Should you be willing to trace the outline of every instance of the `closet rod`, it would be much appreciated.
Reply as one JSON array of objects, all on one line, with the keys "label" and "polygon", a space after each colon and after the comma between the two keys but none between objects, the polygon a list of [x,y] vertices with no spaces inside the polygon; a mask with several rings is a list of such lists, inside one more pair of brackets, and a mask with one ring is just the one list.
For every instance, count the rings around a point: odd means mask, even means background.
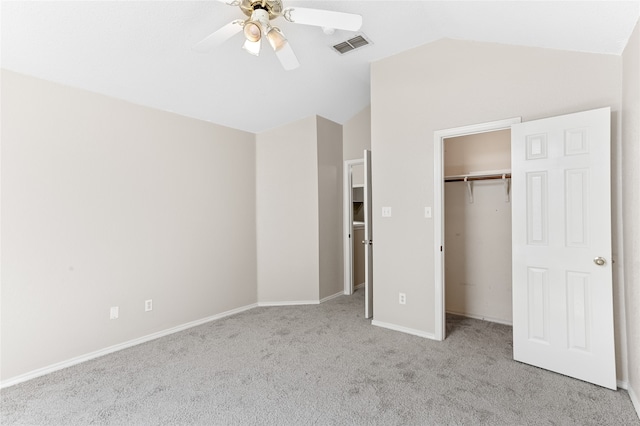
[{"label": "closet rod", "polygon": [[511,179],[511,173],[505,173],[503,174],[482,175],[476,176],[471,175],[465,176],[453,176],[445,177],[445,182],[473,181],[480,180],[506,179]]}]

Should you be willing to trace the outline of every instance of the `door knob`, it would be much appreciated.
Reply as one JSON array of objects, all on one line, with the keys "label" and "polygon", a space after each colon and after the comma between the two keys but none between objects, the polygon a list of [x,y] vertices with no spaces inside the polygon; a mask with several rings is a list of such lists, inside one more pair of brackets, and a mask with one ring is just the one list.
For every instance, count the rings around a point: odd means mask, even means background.
[{"label": "door knob", "polygon": [[606,260],[602,257],[597,257],[593,260],[595,264],[599,266],[603,266],[606,262]]},{"label": "door knob", "polygon": [[360,243],[364,244],[367,244],[366,240],[364,240]]}]

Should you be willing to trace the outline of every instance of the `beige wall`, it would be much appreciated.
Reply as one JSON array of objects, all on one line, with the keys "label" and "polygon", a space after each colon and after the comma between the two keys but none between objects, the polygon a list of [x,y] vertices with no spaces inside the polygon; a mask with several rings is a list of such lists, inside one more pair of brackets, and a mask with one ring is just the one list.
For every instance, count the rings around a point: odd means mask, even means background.
[{"label": "beige wall", "polygon": [[318,158],[316,117],[314,116],[256,135],[257,235],[258,297],[259,303],[294,302],[310,303],[319,299],[319,242]]},{"label": "beige wall", "polygon": [[258,300],[261,304],[277,304],[316,303],[323,298],[336,294],[343,289],[342,224],[342,126],[323,118],[314,116],[257,135],[256,150]]},{"label": "beige wall", "polygon": [[[256,282],[255,177],[254,173],[255,141],[253,135],[2,70],[2,156],[1,161],[2,243],[2,380],[185,323],[256,303]],[[110,306],[120,306],[120,319],[109,320]],[[144,313],[144,300],[153,298],[153,311]]]},{"label": "beige wall", "polygon": [[511,162],[510,154],[511,150],[511,133],[509,129],[450,138],[446,139],[444,145],[444,172],[445,176],[459,175],[480,172],[502,170],[509,170]]},{"label": "beige wall", "polygon": [[[342,291],[342,126],[322,118],[311,117],[256,136],[252,134],[136,105],[2,70],[2,381],[170,328],[260,302],[311,303]],[[109,307],[119,305],[120,319],[109,320]],[[153,299],[154,310],[144,313],[144,300]]]},{"label": "beige wall", "polygon": [[319,296],[321,300],[327,297],[344,292],[343,251],[343,228],[342,224],[343,210],[343,191],[342,186],[343,164],[342,158],[343,140],[342,126],[336,123],[321,117],[317,117],[318,187],[319,219],[318,227],[320,248],[319,253],[320,271]]},{"label": "beige wall", "polygon": [[623,260],[626,302],[629,384],[629,391],[632,396],[637,411],[640,417],[640,172],[639,168],[640,162],[640,22],[636,27],[623,54],[622,125],[622,186],[623,190],[622,201],[623,208],[624,256]]},{"label": "beige wall", "polygon": [[[362,159],[364,150],[371,150],[371,107],[368,106],[353,117],[343,125],[343,160],[347,160]],[[353,185],[364,185],[364,169],[362,165],[356,165],[352,167],[352,181]]]},{"label": "beige wall", "polygon": [[[374,231],[374,319],[425,333],[434,333],[434,236],[433,221],[424,218],[424,206],[434,206],[433,155],[433,132],[438,130],[520,116],[525,121],[611,105],[615,120],[620,111],[621,85],[621,58],[616,56],[569,52],[556,50],[453,40],[441,40],[372,64],[372,151]],[[622,337],[618,326],[616,330],[618,365],[623,365],[620,342]],[[381,206],[392,206],[394,217],[381,219],[380,214]],[[619,143],[619,128],[614,124],[612,151],[616,150]],[[398,305],[398,292],[406,293],[407,305]],[[619,307],[621,294],[615,281],[615,304]],[[614,238],[614,250],[618,249],[620,240],[617,234]],[[620,323],[621,310],[616,308],[616,322]],[[618,170],[614,163],[614,176]]]},{"label": "beige wall", "polygon": [[466,184],[462,182],[450,182],[445,184],[445,296],[447,312],[465,315],[508,324],[512,323],[511,240],[511,203],[506,202],[502,182],[499,180],[473,181],[474,202],[469,204]]},{"label": "beige wall", "polygon": [[[511,204],[506,199],[502,180],[473,181],[473,203],[469,201],[467,184],[463,182],[445,182],[445,299],[447,312],[465,315],[508,324],[512,324],[511,229]],[[511,134],[509,129],[445,139],[444,145],[444,168],[445,176],[465,174],[484,171],[510,170]]]},{"label": "beige wall", "polygon": [[343,126],[343,160],[362,159],[364,149],[371,149],[371,107],[368,106],[346,122]]}]

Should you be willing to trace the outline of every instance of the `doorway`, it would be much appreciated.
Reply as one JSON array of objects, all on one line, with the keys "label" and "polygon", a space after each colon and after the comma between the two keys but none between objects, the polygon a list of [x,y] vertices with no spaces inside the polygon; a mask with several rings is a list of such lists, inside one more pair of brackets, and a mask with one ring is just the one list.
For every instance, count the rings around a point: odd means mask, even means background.
[{"label": "doorway", "polygon": [[[513,118],[504,120],[438,131],[434,133],[434,191],[434,227],[436,234],[434,239],[435,289],[436,302],[435,307],[435,340],[443,340],[446,336],[446,293],[445,280],[446,266],[445,259],[446,255],[445,248],[445,177],[445,146],[446,140],[491,132],[511,130],[511,125],[522,122],[520,118]],[[461,187],[469,201],[473,201],[475,184],[477,190],[478,182],[484,177],[490,176],[493,178],[499,175],[501,180],[503,173],[506,180],[507,170],[502,169],[486,170],[480,170],[481,173],[468,173],[470,170],[454,169],[450,173],[448,185],[457,185]],[[458,285],[469,290],[473,283],[462,281]],[[452,179],[461,179],[459,183]],[[475,267],[482,267],[482,264]]]},{"label": "doorway", "polygon": [[[363,158],[354,160],[346,160],[344,163],[344,189],[343,187],[344,201],[343,205],[344,213],[343,217],[344,235],[344,295],[351,295],[360,283],[355,281],[355,246],[357,243],[354,233],[357,229],[354,223],[358,217],[355,204],[358,199],[354,197],[354,187],[364,187],[364,181],[363,171],[364,162]],[[361,220],[363,226],[364,224],[364,214]]]},{"label": "doorway", "polygon": [[364,150],[362,159],[348,160],[344,163],[343,211],[344,247],[344,295],[352,295],[356,287],[364,287],[365,301],[364,318],[368,319],[373,317],[372,246],[371,188],[371,151]]}]

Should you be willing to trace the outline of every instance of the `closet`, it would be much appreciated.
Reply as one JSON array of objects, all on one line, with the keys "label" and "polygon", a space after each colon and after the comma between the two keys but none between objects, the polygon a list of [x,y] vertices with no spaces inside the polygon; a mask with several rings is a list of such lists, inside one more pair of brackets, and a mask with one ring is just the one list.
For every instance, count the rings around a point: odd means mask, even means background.
[{"label": "closet", "polygon": [[445,271],[445,308],[448,313],[512,325],[511,256],[510,150],[511,139],[510,129],[444,139],[444,168],[445,180],[444,191],[445,205],[444,209]]}]

